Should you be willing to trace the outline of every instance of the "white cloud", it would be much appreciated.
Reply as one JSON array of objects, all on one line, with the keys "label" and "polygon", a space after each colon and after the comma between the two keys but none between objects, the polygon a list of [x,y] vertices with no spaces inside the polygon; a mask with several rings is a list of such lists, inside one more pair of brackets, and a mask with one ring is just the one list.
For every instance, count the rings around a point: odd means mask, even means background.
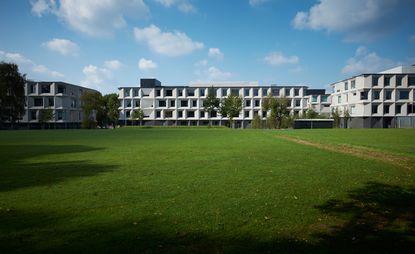
[{"label": "white cloud", "polygon": [[138,63],[138,68],[141,70],[147,71],[153,69],[155,69],[159,66],[156,63],[151,60],[148,60],[144,58],[140,58],[139,62]]},{"label": "white cloud", "polygon": [[116,70],[120,69],[123,65],[119,60],[115,60],[115,59],[113,60],[108,60],[104,62],[104,66],[109,69],[112,70]]},{"label": "white cloud", "polygon": [[[35,78],[43,78],[41,79],[50,78],[63,78],[64,76],[63,74],[57,71],[51,70],[45,66],[41,64],[36,64],[35,62],[19,53],[12,53],[8,52],[0,51],[0,61],[10,62],[19,65],[19,69],[27,73],[35,76]],[[29,76],[28,78],[34,78],[30,76]]]},{"label": "white cloud", "polygon": [[378,56],[375,52],[367,52],[366,47],[358,47],[356,51],[354,56],[348,59],[346,65],[343,67],[342,72],[344,74],[349,74],[354,75],[364,73],[372,73],[382,71],[400,64],[392,60]]},{"label": "white cloud", "polygon": [[195,63],[194,66],[197,67],[204,67],[208,65],[208,61],[206,59],[202,59],[204,60],[201,60]]},{"label": "white cloud", "polygon": [[200,49],[204,47],[203,43],[194,41],[190,38],[184,33],[178,31],[172,32],[162,32],[158,27],[154,25],[149,26],[144,28],[134,28],[134,34],[137,41],[144,42],[148,45],[151,50],[157,53],[168,56],[179,56],[188,54],[195,50]]},{"label": "white cloud", "polygon": [[51,40],[42,44],[42,45],[50,50],[58,53],[65,56],[70,55],[77,55],[79,51],[79,46],[75,43],[69,40],[55,38]]},{"label": "white cloud", "polygon": [[357,41],[362,40],[370,40],[378,36],[394,30],[397,23],[405,21],[405,16],[409,16],[410,11],[406,9],[414,10],[413,3],[409,0],[320,0],[306,12],[302,11],[298,12],[293,20],[293,26],[298,29],[322,30],[340,32],[345,32],[347,40]]},{"label": "white cloud", "polygon": [[269,1],[270,0],[249,0],[249,4],[252,6],[256,6],[260,5]]},{"label": "white cloud", "polygon": [[415,43],[415,35],[411,35],[409,38],[409,40],[411,43]]},{"label": "white cloud", "polygon": [[299,57],[297,56],[286,56],[284,55],[280,52],[272,52],[264,58],[264,61],[269,64],[272,65],[294,64],[300,63],[299,62]]},{"label": "white cloud", "polygon": [[91,36],[110,36],[114,30],[124,27],[126,24],[126,18],[129,17],[135,18],[144,16],[148,13],[148,9],[143,0],[88,0],[56,0],[56,5],[54,0],[38,0],[30,3],[32,4],[32,12],[39,17],[46,13],[52,13],[74,30],[84,33]]},{"label": "white cloud", "polygon": [[208,56],[214,58],[215,58],[219,60],[223,59],[224,55],[219,48],[209,48]]},{"label": "white cloud", "polygon": [[196,10],[196,8],[187,0],[153,0],[156,2],[162,5],[167,8],[169,8],[173,6],[177,6],[177,9],[182,12],[184,13],[188,13],[195,12]]},{"label": "white cloud", "polygon": [[206,71],[207,75],[210,80],[225,80],[231,77],[232,77],[232,73],[220,70],[220,69],[214,66],[210,66]]},{"label": "white cloud", "polygon": [[95,66],[96,65],[89,65],[85,66],[82,71],[85,76],[85,78],[79,83],[83,86],[87,87],[101,91],[104,90],[105,86],[108,86],[109,80],[110,79],[112,78],[112,74],[108,69]]}]

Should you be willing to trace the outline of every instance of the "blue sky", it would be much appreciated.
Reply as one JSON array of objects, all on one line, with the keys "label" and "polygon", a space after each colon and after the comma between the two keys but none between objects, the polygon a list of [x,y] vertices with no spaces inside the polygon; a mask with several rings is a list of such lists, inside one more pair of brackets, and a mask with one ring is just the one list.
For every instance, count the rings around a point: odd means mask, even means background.
[{"label": "blue sky", "polygon": [[278,84],[301,84],[316,88],[325,88],[331,83],[349,76],[367,72],[375,72],[401,64],[415,64],[415,4],[413,0],[216,0],[24,0],[13,1],[0,1],[0,60],[19,64],[20,70],[33,80],[64,81],[97,89],[103,93],[116,92],[118,86],[137,85],[142,77],[156,77],[165,85],[186,85],[192,82],[233,80],[258,81],[261,85]]}]

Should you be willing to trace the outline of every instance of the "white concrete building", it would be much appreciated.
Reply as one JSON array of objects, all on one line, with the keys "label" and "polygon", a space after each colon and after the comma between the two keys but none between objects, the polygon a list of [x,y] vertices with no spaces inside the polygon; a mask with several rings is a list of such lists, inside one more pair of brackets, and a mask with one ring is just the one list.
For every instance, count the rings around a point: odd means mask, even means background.
[{"label": "white concrete building", "polygon": [[415,127],[415,116],[414,112],[415,106],[415,97],[414,93],[415,87],[415,66],[402,66],[376,73],[363,74],[356,76],[331,84],[332,89],[331,100],[331,110],[337,109],[343,117],[346,110],[350,113],[349,127],[366,128]]},{"label": "white concrete building", "polygon": [[[235,94],[243,97],[243,108],[239,117],[235,118],[236,126],[243,127],[249,127],[251,121],[256,114],[265,119],[267,113],[262,111],[262,101],[269,93],[278,97],[288,97],[291,101],[291,114],[297,114],[301,116],[310,106],[320,113],[330,114],[330,106],[329,95],[325,94],[325,89],[309,89],[305,86],[279,86],[275,85],[267,86],[259,86],[258,82],[225,82],[203,83],[195,83],[188,86],[162,86],[158,80],[154,79],[141,79],[140,87],[119,87],[119,98],[121,103],[120,112],[120,120],[122,124],[132,124],[131,115],[134,109],[141,108],[145,114],[144,123],[150,125],[207,125],[209,121],[207,114],[203,109],[203,101],[206,97],[208,93],[208,89],[213,88],[217,98],[222,99],[231,94]],[[229,119],[221,116],[218,112],[213,112],[212,119],[214,125],[222,125]]]}]

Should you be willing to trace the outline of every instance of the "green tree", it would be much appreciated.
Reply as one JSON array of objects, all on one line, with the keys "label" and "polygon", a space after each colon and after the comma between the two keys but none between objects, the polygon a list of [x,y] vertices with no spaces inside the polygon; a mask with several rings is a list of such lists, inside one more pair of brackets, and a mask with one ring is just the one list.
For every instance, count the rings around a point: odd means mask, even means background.
[{"label": "green tree", "polygon": [[104,110],[104,106],[105,104],[102,96],[101,93],[97,92],[85,92],[85,93],[81,95],[81,100],[83,115],[82,128],[86,128],[90,129],[92,128],[96,128],[97,124],[97,122],[102,122],[105,115],[104,113],[103,115]]},{"label": "green tree", "polygon": [[313,109],[312,108],[308,108],[305,114],[305,118],[308,119],[315,119],[319,118],[319,114]]},{"label": "green tree", "polygon": [[24,113],[24,106],[25,100],[24,87],[26,80],[25,75],[20,74],[18,68],[17,64],[10,63],[0,62],[0,124],[3,124],[3,122],[10,122],[12,129],[16,120],[20,119]]},{"label": "green tree", "polygon": [[220,100],[216,97],[215,91],[213,87],[209,88],[207,97],[203,101],[203,103],[204,111],[207,112],[209,121],[209,126],[211,126],[211,116],[212,112],[219,108],[220,104]]},{"label": "green tree", "polygon": [[341,117],[340,116],[341,114],[337,107],[332,109],[331,116],[334,121],[334,123],[333,123],[335,128],[339,128],[340,126],[340,121]]},{"label": "green tree", "polygon": [[120,102],[116,93],[112,93],[104,96],[103,98],[105,105],[105,111],[107,119],[114,127],[117,125],[119,118],[119,112]]},{"label": "green tree", "polygon": [[136,109],[132,112],[131,117],[134,120],[139,120],[140,124],[140,126],[142,126],[142,122],[144,118],[144,115],[145,117],[143,110],[141,108],[137,108],[139,109]]},{"label": "green tree", "polygon": [[268,96],[263,99],[263,103],[262,108],[265,111],[270,111],[270,115],[276,118],[278,128],[281,128],[284,117],[285,118],[289,117],[289,113],[290,113],[289,109],[288,109],[290,101],[288,98],[283,97],[279,98],[280,97],[274,97],[270,94],[268,94]]},{"label": "green tree", "polygon": [[53,120],[54,116],[53,111],[53,109],[49,108],[47,109],[43,109],[39,110],[39,117],[38,121],[41,125],[43,130],[45,128],[45,124],[48,123]]},{"label": "green tree", "polygon": [[238,117],[242,109],[242,105],[243,99],[239,96],[231,94],[223,100],[221,105],[220,108],[220,112],[223,117],[229,117],[230,127],[231,125],[233,129],[234,127],[234,123],[233,118]]},{"label": "green tree", "polygon": [[262,127],[262,120],[260,116],[258,115],[260,114],[255,114],[251,123],[251,127],[254,129],[258,129]]},{"label": "green tree", "polygon": [[348,108],[345,108],[343,113],[343,117],[345,125],[345,128],[348,128],[349,126],[349,121],[351,117],[350,113]]}]

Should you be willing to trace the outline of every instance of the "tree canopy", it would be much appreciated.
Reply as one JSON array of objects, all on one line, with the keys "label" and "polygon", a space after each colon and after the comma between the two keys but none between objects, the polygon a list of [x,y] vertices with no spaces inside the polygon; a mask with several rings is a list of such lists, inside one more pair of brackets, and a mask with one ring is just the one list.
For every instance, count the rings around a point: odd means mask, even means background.
[{"label": "tree canopy", "polygon": [[263,103],[262,107],[264,111],[270,111],[270,116],[274,118],[277,122],[277,127],[280,129],[284,118],[290,117],[289,116],[290,112],[288,108],[290,104],[290,100],[288,98],[282,97],[274,97],[270,94],[265,98],[263,99]]},{"label": "tree canopy", "polygon": [[203,103],[204,111],[207,112],[209,120],[209,125],[211,125],[210,118],[211,118],[211,114],[214,110],[218,109],[220,105],[220,101],[216,96],[215,91],[213,87],[209,88],[207,97],[203,101]]},{"label": "tree canopy", "polygon": [[228,117],[232,127],[234,127],[234,125],[233,118],[238,117],[242,109],[242,105],[243,99],[239,96],[231,94],[223,100],[221,105],[220,108],[220,112],[223,117]]}]

